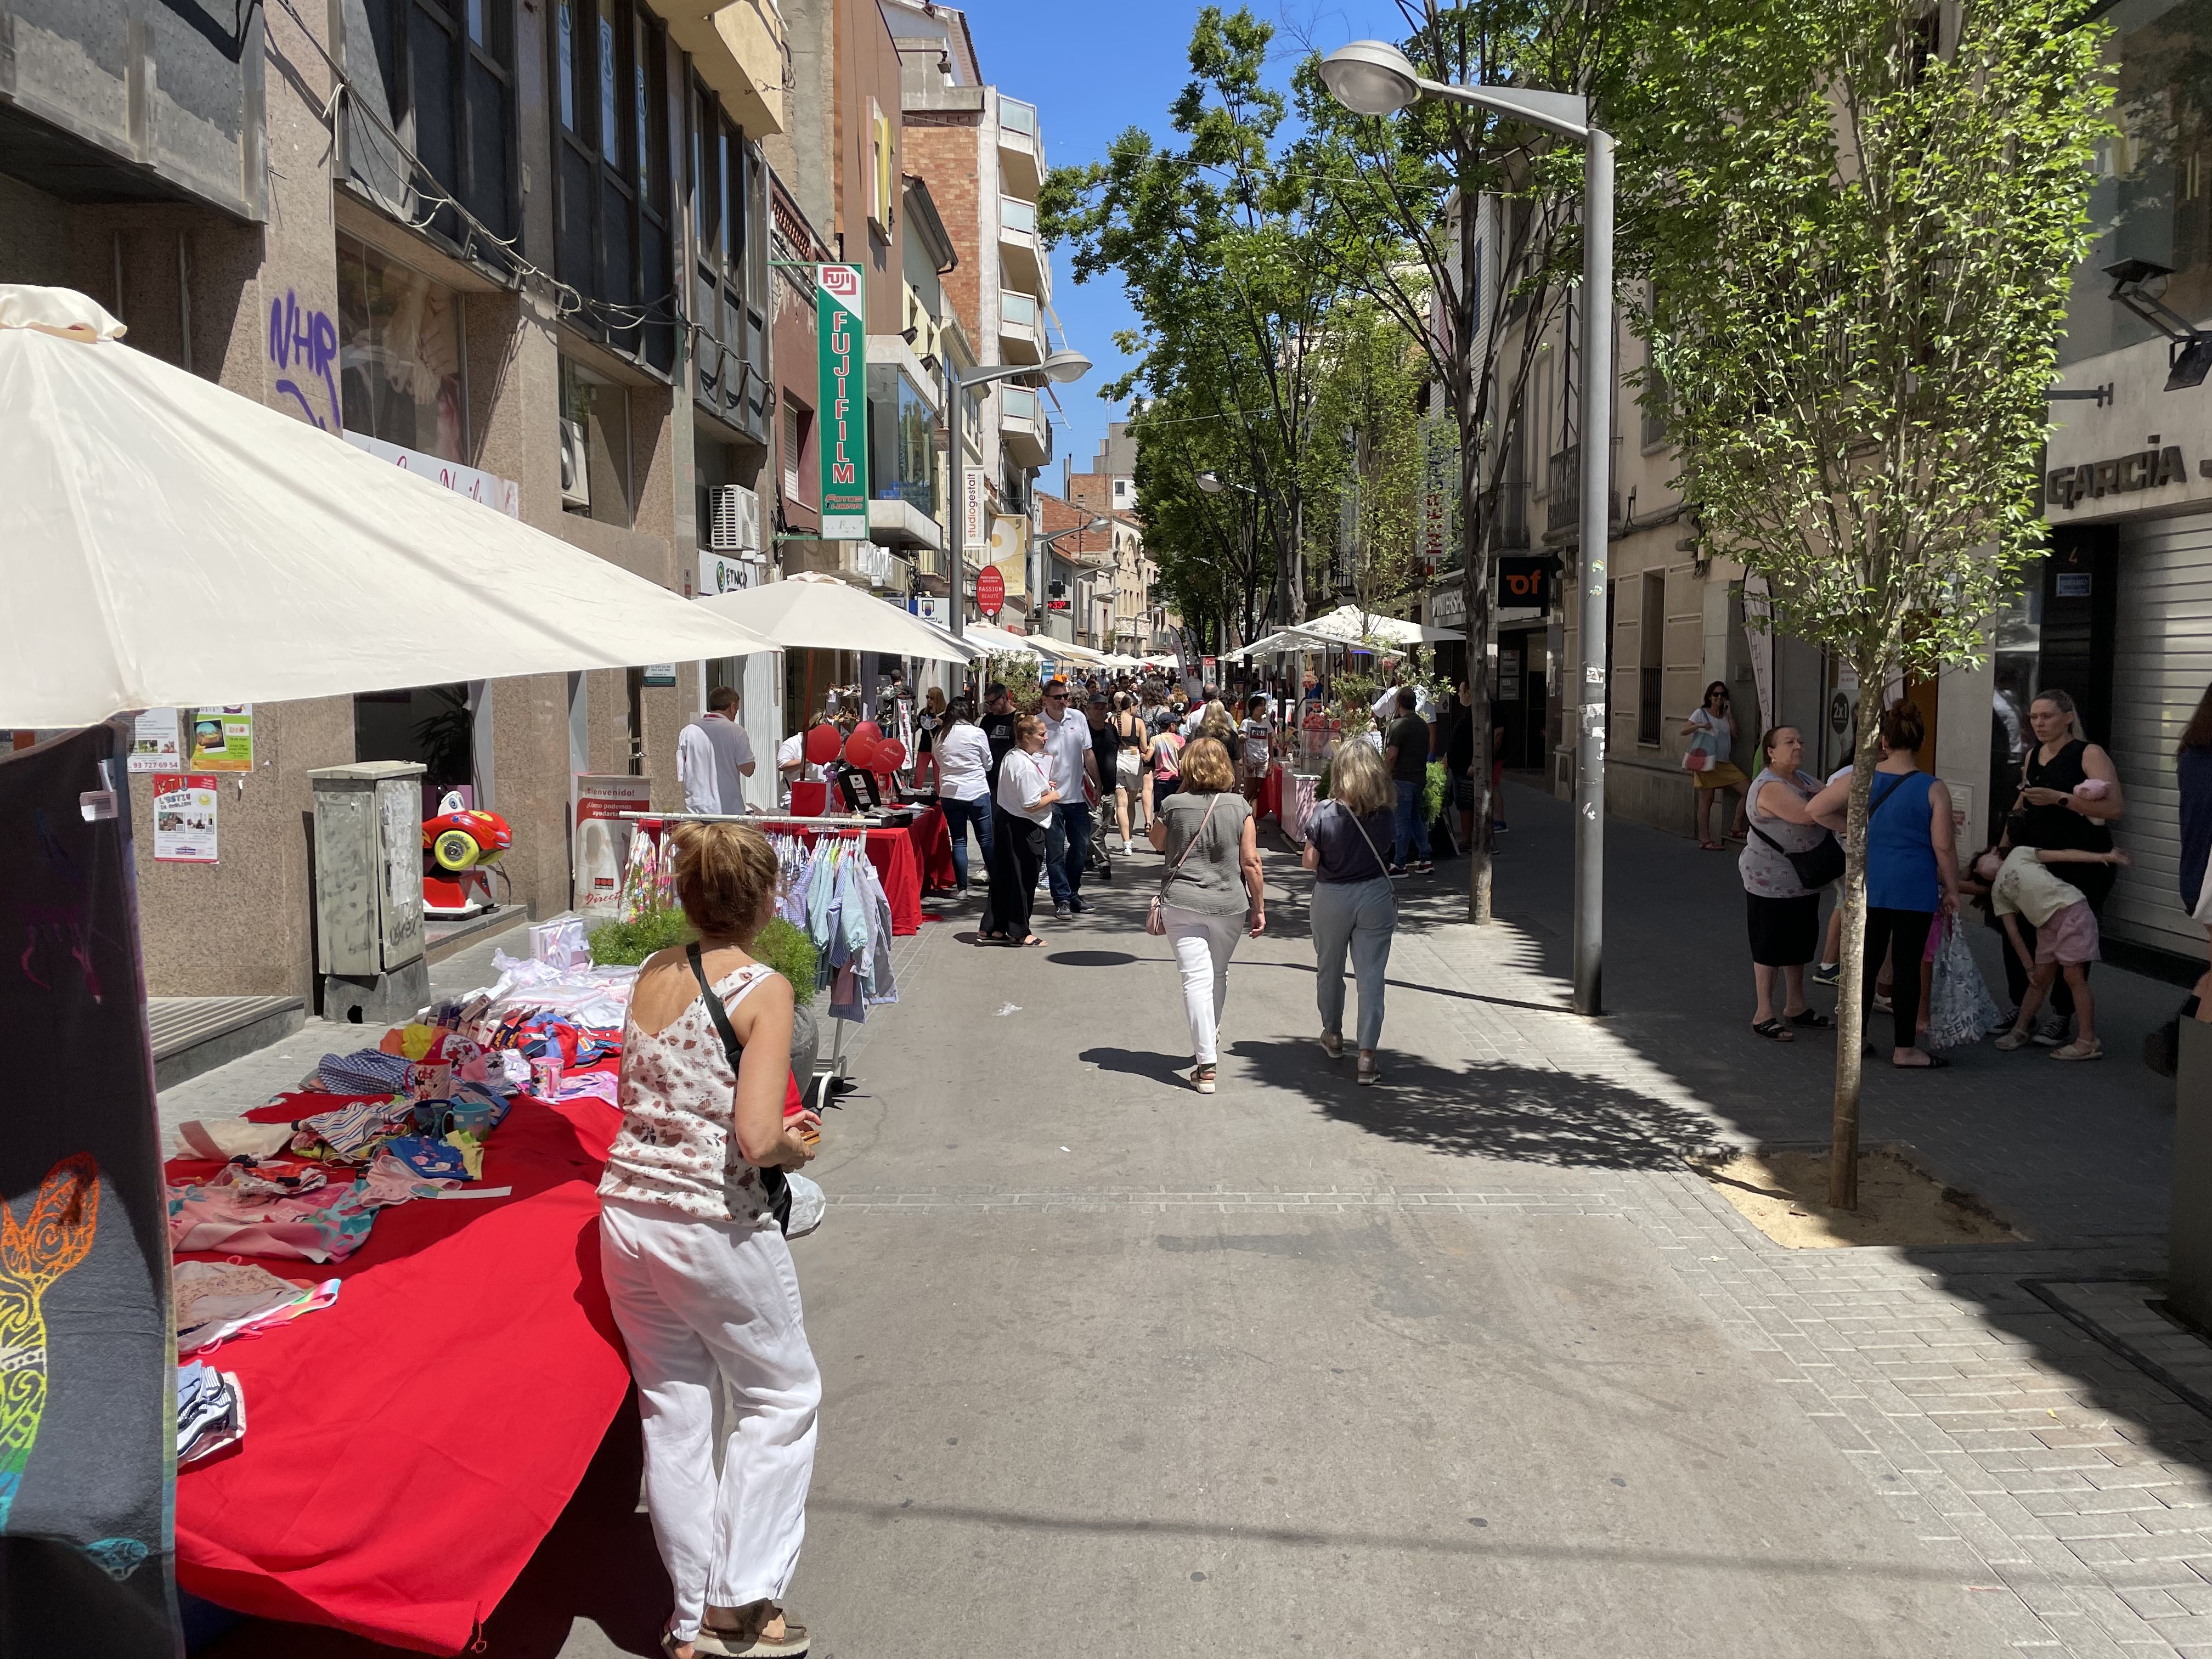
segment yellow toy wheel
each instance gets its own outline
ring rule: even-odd
[[[471,868],[479,861],[482,849],[474,836],[459,830],[449,830],[438,835],[433,844],[434,860],[440,867],[448,871],[458,872]]]

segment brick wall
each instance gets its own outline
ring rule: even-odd
[[[981,272],[995,266],[997,249],[982,247],[978,155],[980,117],[970,112],[908,112],[902,117],[902,149],[907,173],[924,179],[959,258],[959,264],[942,279],[946,296],[982,359],[995,360],[997,354],[980,339]]]

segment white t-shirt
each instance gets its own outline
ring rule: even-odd
[[[753,764],[755,759],[747,733],[732,720],[710,712],[682,730],[678,744],[678,769],[688,811],[738,815],[745,811],[741,769]]]
[[[1052,805],[1030,805],[1050,787],[1048,768],[1048,751],[1032,754],[1018,747],[1009,750],[1001,761],[995,800],[1000,809],[1040,824],[1048,824],[1052,815]]]
[[[1991,909],[1997,917],[2014,913],[2023,915],[2038,930],[2047,927],[2058,912],[2071,905],[2087,902],[2082,890],[2054,874],[2038,857],[2036,848],[2021,847],[2010,851],[1991,885]]]
[[[788,805],[790,786],[793,781],[822,781],[827,775],[821,767],[805,759],[805,732],[791,734],[780,744],[776,752],[779,781],[779,802]],[[795,776],[785,773],[784,769],[794,765],[800,768]]]
[[[1083,713],[1070,707],[1057,721],[1048,714],[1042,716],[1046,732],[1046,745],[1043,752],[1052,787],[1059,789],[1063,799],[1081,802],[1085,774],[1084,757],[1093,747],[1088,720]]]
[[[934,751],[939,766],[939,796],[964,801],[980,800],[990,793],[988,775],[991,759],[989,744],[981,727],[970,721],[946,724],[937,735]]]
[[[1393,686],[1385,689],[1371,706],[1371,713],[1379,726],[1386,727],[1400,717],[1398,704],[1400,687]],[[1422,688],[1414,686],[1416,702],[1413,714],[1425,721],[1431,721],[1433,713],[1432,701]]]
[[[1243,756],[1248,770],[1263,770],[1270,764],[1273,732],[1272,723],[1264,718],[1249,718],[1243,723]]]

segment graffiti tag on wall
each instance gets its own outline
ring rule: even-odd
[[[337,431],[342,426],[341,401],[334,372],[338,355],[338,333],[333,319],[326,311],[302,309],[294,291],[288,290],[283,298],[271,302],[267,339],[268,361],[281,372],[275,390],[295,400],[307,420],[321,431]],[[317,398],[325,399],[325,409],[318,410]],[[295,374],[307,382],[308,390],[303,390]]]

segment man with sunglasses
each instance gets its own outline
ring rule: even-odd
[[[1047,872],[1057,917],[1063,919],[1088,909],[1079,891],[1092,829],[1091,801],[1099,796],[1100,781],[1089,722],[1082,709],[1070,708],[1070,689],[1066,681],[1057,677],[1045,684],[1042,693],[1048,782],[1060,795],[1048,830]]]

